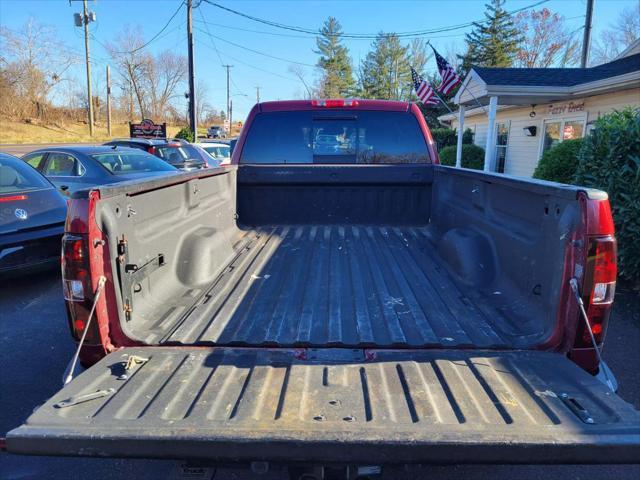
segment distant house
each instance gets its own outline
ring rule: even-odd
[[[440,116],[439,120],[454,128],[471,129],[474,133],[474,143],[485,148],[485,170],[527,177],[532,175],[544,151],[567,139],[583,137],[592,127],[594,121],[602,115],[629,105],[640,107],[640,40],[621,54],[619,58],[609,63],[589,68],[473,68],[464,80],[454,100],[460,107],[460,112]]]

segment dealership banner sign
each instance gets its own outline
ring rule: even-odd
[[[167,138],[166,127],[166,123],[160,124],[155,124],[151,119],[145,119],[139,123],[129,123],[130,137],[133,138]]]

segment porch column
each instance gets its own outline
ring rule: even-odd
[[[484,165],[484,171],[489,172],[494,170],[495,154],[495,125],[497,105],[498,98],[495,96],[491,96],[489,104],[488,121],[488,125],[486,143]]]
[[[461,168],[462,152],[463,135],[464,129],[465,107],[464,105],[460,105],[458,115],[458,129],[457,142],[456,157],[456,161],[455,168]]]

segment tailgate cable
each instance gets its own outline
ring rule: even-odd
[[[73,378],[76,365],[78,360],[79,354],[84,342],[101,292],[106,282],[106,277],[100,275],[95,293],[93,302],[87,321],[70,366],[69,371],[63,382],[63,385],[68,384]]]
[[[586,325],[587,331],[588,331],[600,366],[606,380],[606,384],[613,393],[615,393],[615,388],[608,374],[607,368],[603,366],[603,360],[590,324],[584,305],[584,303],[580,295],[578,283],[576,278],[571,278],[570,282],[569,282],[579,307],[583,319]]]

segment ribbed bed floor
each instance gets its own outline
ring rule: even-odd
[[[263,345],[354,346],[509,347],[518,332],[498,310],[463,292],[452,281],[443,265],[439,262],[422,228],[334,226],[299,226],[266,228],[248,231],[239,246],[238,255],[212,286],[197,306],[176,325],[168,329],[161,343],[210,343]]]

